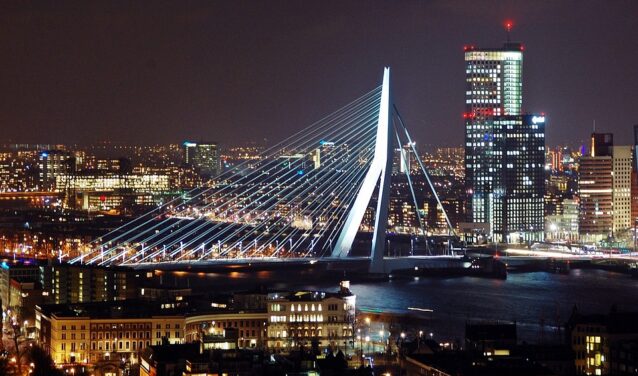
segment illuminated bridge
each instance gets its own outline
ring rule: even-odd
[[[110,265],[153,265],[159,263],[221,263],[245,260],[249,262],[286,262],[327,260],[363,260],[350,257],[356,237],[370,250],[365,259],[371,272],[384,272],[390,183],[395,145],[408,145],[441,209],[442,205],[402,119],[392,100],[390,86],[390,69],[386,67],[381,85],[264,151],[256,161],[248,161],[217,177],[206,186],[188,192],[90,243],[71,263]],[[401,169],[406,174],[415,208],[419,208],[407,165],[406,151],[401,147]],[[444,211],[449,236],[453,234],[452,226]],[[423,218],[417,210],[418,221],[424,234]],[[362,226],[365,217],[372,226]]]

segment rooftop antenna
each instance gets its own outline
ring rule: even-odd
[[[507,34],[507,42],[510,43],[511,41],[510,35],[512,27],[513,27],[513,22],[510,20],[509,20],[505,22],[505,26]]]

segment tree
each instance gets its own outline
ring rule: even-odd
[[[33,364],[33,371],[30,376],[64,376],[63,372],[56,368],[52,358],[45,350],[38,346],[32,346],[30,350],[27,355],[29,362]]]
[[[8,361],[6,357],[7,356],[0,355],[0,376],[4,376],[9,374],[9,368]]]

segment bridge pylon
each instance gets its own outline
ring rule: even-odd
[[[390,84],[390,68],[386,67],[384,71],[377,127],[374,157],[349,213],[332,252],[332,257],[346,257],[350,251],[377,183],[379,183],[378,197],[375,215],[375,224],[371,247],[369,272],[374,273],[384,273],[384,257],[386,245],[386,231],[388,220],[388,215],[390,188],[392,170],[393,140],[394,129],[391,119],[392,110]]]

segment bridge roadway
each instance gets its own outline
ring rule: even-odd
[[[142,263],[129,265],[137,269],[147,270],[215,272],[286,269],[292,267],[301,268],[315,268],[331,270],[343,270],[355,272],[366,272],[369,266],[370,259],[366,257],[359,257],[337,258],[326,257],[322,258],[257,258],[223,259],[192,261]],[[585,263],[597,260],[607,260],[611,259],[625,263],[638,261],[638,254],[624,255],[581,255],[565,253],[536,251],[530,252],[520,250],[523,254],[518,254],[518,250],[508,250],[508,252],[500,252],[496,257],[510,267],[516,267],[538,265],[552,259],[580,263]],[[410,256],[406,257],[384,257],[384,273],[389,274],[398,270],[421,269],[440,269],[463,268],[469,267],[469,261],[461,256]]]
[[[260,270],[282,269],[291,267],[308,268],[320,268],[338,270],[358,271],[362,272],[367,271],[370,261],[369,257],[359,257],[337,258],[328,257],[318,258],[284,258],[280,259],[263,257],[263,258],[219,259],[212,260],[144,263],[136,263],[129,266],[142,270],[189,271],[221,271]],[[438,268],[459,267],[461,263],[461,256],[413,256],[409,257],[388,257],[384,259],[385,268],[384,273],[390,273],[399,269],[428,268]]]

